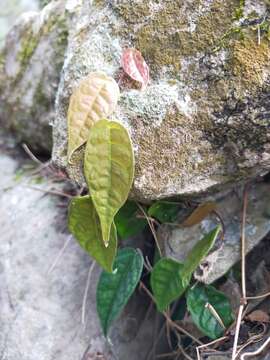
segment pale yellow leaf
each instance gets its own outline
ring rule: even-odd
[[[114,79],[101,72],[93,72],[81,80],[77,88],[76,88],[71,96],[68,111],[68,161],[70,162],[73,152],[85,143],[88,137],[90,128],[99,120],[111,114],[115,110],[120,93],[119,88]]]

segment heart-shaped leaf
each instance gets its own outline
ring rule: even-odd
[[[134,173],[134,158],[133,149],[129,135],[126,129],[118,122],[106,120],[99,120],[92,128],[87,143],[84,162],[84,170],[86,181],[89,187],[94,204],[100,219],[103,238],[105,245],[109,243],[110,229],[115,215],[127,199],[133,181]]]
[[[206,202],[206,203],[199,205],[183,223],[183,226],[190,227],[194,225],[199,223],[205,218],[212,212],[216,209],[216,204],[213,202]]]
[[[189,289],[187,293],[187,307],[191,314],[192,318],[194,322],[203,333],[212,339],[220,338],[223,335],[224,331],[233,321],[233,314],[231,306],[229,301],[225,295],[221,292],[217,291],[214,287],[198,284],[194,287]]]
[[[71,96],[68,111],[68,160],[70,160],[74,151],[77,149],[87,141],[90,129],[95,122],[111,114],[115,110],[120,93],[119,88],[114,79],[101,72],[93,72],[81,80],[78,87],[76,88]]]
[[[217,237],[222,227],[218,226],[215,228],[207,234],[192,248],[184,262],[182,272],[182,277],[184,284],[188,284],[192,275],[192,274],[197,268],[202,261],[206,256],[214,244]]]
[[[125,49],[122,55],[121,64],[124,70],[132,79],[137,81],[141,83],[142,85],[142,89],[146,87],[149,81],[149,68],[140,52],[140,51],[137,50],[133,48],[127,48],[129,49]]]
[[[162,201],[156,201],[148,210],[148,215],[155,218],[161,222],[162,223],[172,223],[176,221],[180,211],[182,207],[181,204],[160,200]]]
[[[111,272],[117,249],[117,236],[115,227],[113,224],[110,239],[109,246],[105,247],[102,237],[100,222],[91,198],[88,195],[83,197],[77,197],[72,200],[69,206],[68,226],[70,231],[78,241],[82,248],[100,264],[106,271]]]
[[[170,258],[161,258],[155,265],[151,273],[151,285],[155,298],[158,310],[163,311],[167,308],[170,303],[178,298],[182,295],[185,290],[185,288],[182,282],[181,273],[183,266],[184,265]]]
[[[141,218],[137,217],[138,213],[138,207],[135,202],[131,201],[128,200],[120,209],[116,215],[115,218],[115,223],[119,236],[123,239],[139,234],[145,227],[147,225],[147,221],[145,218]]]
[[[110,273],[102,272],[97,287],[97,310],[103,331],[106,337],[112,323],[118,316],[128,301],[135,289],[140,279],[143,267],[143,258],[140,252],[131,248],[124,248],[119,251],[114,264],[114,272]]]

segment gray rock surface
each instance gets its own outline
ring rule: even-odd
[[[0,166],[1,170],[0,187],[0,225],[1,231],[0,254],[0,280],[1,284],[0,301],[0,320],[1,324],[0,341],[0,352],[2,360],[87,360],[91,359],[122,360],[126,359],[135,360],[144,358],[152,344],[153,334],[152,316],[145,318],[145,314],[148,303],[146,299],[140,296],[134,297],[125,310],[124,314],[114,326],[111,333],[111,344],[107,343],[102,335],[95,308],[95,289],[100,270],[96,265],[92,276],[86,306],[85,322],[82,326],[82,305],[88,271],[92,260],[83,251],[72,237],[52,271],[49,270],[69,237],[66,228],[66,212],[58,206],[63,204],[58,197],[29,188],[29,186],[39,187],[43,191],[53,186],[47,181],[35,185],[29,176],[24,175],[18,180],[17,174],[23,164],[14,160],[15,155],[12,148],[7,155],[1,146]],[[54,185],[58,191],[62,191],[62,185]]]
[[[117,109],[112,117],[117,119],[128,128],[134,145],[136,162],[135,180],[131,196],[144,201],[178,195],[195,195],[228,187],[234,183],[266,173],[270,168],[269,119],[269,61],[270,55],[268,35],[269,21],[269,2],[261,0],[242,3],[237,0],[203,0],[146,2],[139,0],[132,2],[125,0],[117,1],[59,0],[52,2],[38,14],[25,15],[16,25],[7,38],[7,46],[1,57],[0,84],[0,114],[1,124],[16,130],[22,140],[37,148],[50,149],[49,122],[53,123],[54,133],[53,161],[60,167],[65,168],[74,180],[83,183],[81,167],[83,149],[77,153],[75,165],[67,166],[67,111],[70,94],[82,77],[92,71],[101,70],[114,77],[119,83],[122,95]],[[125,47],[135,47],[141,51],[150,67],[151,81],[146,90],[141,91],[136,84],[123,74],[120,65],[121,54]],[[69,35],[67,50],[59,88],[58,84],[66,43],[68,27]],[[58,87],[55,115],[53,105],[55,93]]]
[[[148,1],[79,1],[73,0],[68,7],[71,15],[69,42],[56,104],[56,116],[53,124],[54,132],[53,160],[59,166],[67,169],[72,178],[82,183],[81,161],[83,150],[79,152],[75,165],[67,166],[66,152],[67,146],[67,111],[70,94],[82,77],[93,71],[102,70],[120,82],[121,94],[118,108],[112,118],[116,118],[129,129],[135,149],[136,169],[132,196],[143,201],[177,195],[193,195],[224,187],[232,183],[267,172],[270,166],[269,121],[269,65],[270,51],[267,36],[262,27],[260,34],[260,45],[254,26],[265,16],[264,26],[268,26],[268,2],[259,0],[255,2],[247,1],[242,5],[236,0]],[[150,67],[151,82],[143,92],[121,72],[120,60],[124,47],[135,47],[141,51]]]
[[[52,143],[50,122],[54,115],[54,101],[64,57],[67,39],[67,28],[65,18],[65,0],[53,1],[40,12],[25,12],[18,20],[6,38],[5,46],[0,53],[0,123],[2,127],[13,130],[19,140],[26,142],[34,149],[50,151]]]
[[[195,277],[207,283],[211,283],[226,273],[236,262],[240,260],[240,238],[242,207],[242,189],[238,189],[224,198],[217,201],[217,211],[223,220],[225,227],[225,235],[223,243],[218,243],[216,246],[205,259],[195,275]],[[248,202],[246,230],[246,246],[247,252],[254,248],[260,241],[270,230],[270,210],[269,205],[270,201],[269,188],[269,184],[260,183],[254,186],[248,193]],[[196,243],[205,234],[215,227],[219,223],[215,215],[210,215],[199,224],[192,227],[182,228],[163,228],[163,239],[166,233],[166,241],[164,241],[164,250],[166,255],[177,259],[183,261],[188,253]]]
[[[4,44],[4,40],[7,33],[13,25],[17,19],[19,15],[20,15],[24,12],[29,11],[37,11],[39,8],[39,0],[1,0],[0,19],[0,49]]]

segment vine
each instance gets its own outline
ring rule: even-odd
[[[159,254],[149,266],[145,263],[143,255],[139,250],[125,247],[118,249],[118,236],[122,239],[139,234],[148,224],[152,232],[161,224],[179,224],[179,213],[184,205],[173,201],[158,201],[149,206],[141,205],[128,199],[134,176],[134,157],[132,143],[127,130],[118,121],[105,119],[115,110],[120,93],[118,86],[114,79],[101,72],[93,72],[82,80],[71,96],[68,113],[68,161],[72,163],[72,156],[76,150],[86,143],[84,158],[84,174],[89,190],[89,195],[76,197],[70,201],[68,220],[69,229],[81,246],[103,269],[97,287],[97,310],[104,335],[107,336],[111,325],[127,303],[140,281],[144,265],[150,272],[150,282],[153,295],[158,310],[163,312],[182,296],[185,295],[188,309],[194,322],[203,333],[213,339],[218,338],[233,321],[232,309],[227,298],[213,287],[199,283],[192,284],[192,274],[213,247],[217,239],[222,233],[222,227],[218,226],[205,235],[192,249],[183,263]],[[141,82],[143,90],[147,85],[149,78],[149,69],[140,53],[134,49],[125,49],[122,59],[122,66],[126,73],[135,80]],[[191,226],[199,222],[216,209],[214,203],[206,203],[195,210],[184,222],[182,226]]]

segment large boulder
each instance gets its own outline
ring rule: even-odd
[[[6,37],[5,45],[0,54],[0,121],[1,127],[13,130],[19,140],[26,142],[34,149],[50,152],[52,144],[51,130],[50,123],[54,116],[54,101],[62,67],[67,40],[67,27],[65,15],[65,0],[52,1],[40,12],[33,11],[25,13],[20,17]]]
[[[66,230],[66,205],[57,196],[46,192],[52,187],[59,192],[63,191],[64,184],[53,184],[45,179],[35,185],[35,179],[23,171],[25,161],[17,160],[23,157],[16,152],[12,145],[6,152],[7,140],[0,135],[0,166],[1,170],[0,187],[0,224],[1,230],[0,255],[0,279],[1,283],[0,306],[1,333],[0,340],[0,352],[3,359],[10,360],[77,360],[98,359],[119,360],[128,359],[132,360],[143,359],[151,349],[155,330],[153,323],[154,310],[147,311],[149,300],[141,292],[134,295],[126,308],[123,314],[114,325],[110,333],[110,341],[106,340],[102,333],[96,310],[95,293],[100,268],[96,265],[92,273],[89,289],[85,305],[85,320],[82,324],[82,307],[89,269],[93,262]]]
[[[53,161],[61,167],[66,168],[73,179],[82,184],[83,178],[81,169],[83,149],[77,153],[77,160],[71,165],[67,165],[67,111],[70,95],[82,77],[93,71],[101,70],[118,80],[121,88],[121,96],[117,110],[113,116],[128,128],[134,145],[136,164],[135,178],[132,196],[143,201],[179,195],[194,195],[225,187],[238,181],[266,173],[270,166],[269,119],[270,61],[268,2],[263,0],[240,2],[236,0],[188,0],[146,2],[141,0],[93,1],[72,1],[69,43],[56,102],[56,115],[53,126],[54,136]],[[120,62],[122,52],[125,47],[134,47],[140,50],[150,67],[151,81],[146,90],[142,91],[122,73]]]

